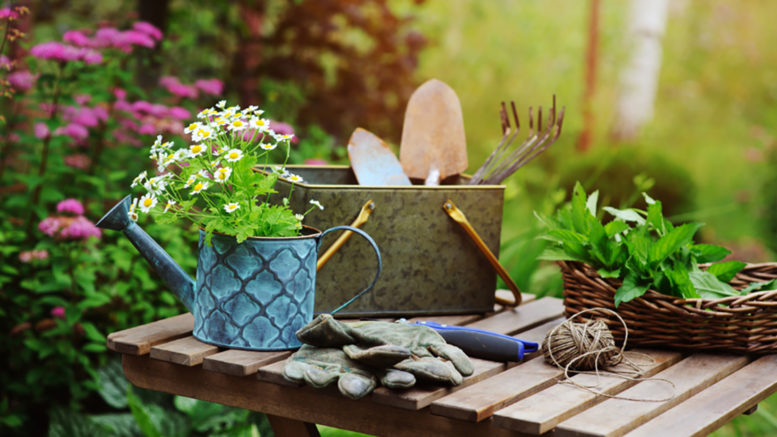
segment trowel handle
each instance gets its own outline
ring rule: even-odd
[[[511,279],[509,275],[469,222],[463,212],[457,208],[451,200],[447,200],[443,205],[443,208],[447,214],[463,228],[478,248],[492,265],[496,271],[512,292],[515,300],[512,302],[496,297],[497,302],[504,305],[515,306],[520,305],[522,299],[520,290],[515,282]]]
[[[346,231],[330,246],[327,249],[324,254],[320,256],[317,262],[316,271],[320,270],[323,266],[331,257],[350,237],[353,233],[350,231]],[[373,200],[369,200],[362,207],[358,216],[350,225],[352,227],[358,228],[368,220],[370,214],[375,208],[375,204]]]

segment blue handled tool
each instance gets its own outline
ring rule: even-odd
[[[485,330],[437,323],[432,321],[422,321],[413,323],[435,329],[447,342],[460,348],[469,356],[495,361],[521,361],[525,353],[536,352],[540,346],[536,343],[522,340],[505,335]]]

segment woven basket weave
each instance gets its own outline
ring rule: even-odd
[[[583,310],[601,307],[615,310],[624,320],[628,327],[628,345],[663,347],[692,350],[718,350],[741,353],[764,354],[777,352],[777,290],[755,292],[745,296],[716,299],[682,299],[649,290],[641,297],[614,307],[614,293],[621,284],[621,280],[601,278],[591,266],[577,262],[558,262],[561,267],[564,284],[564,303],[567,317]],[[765,282],[777,278],[777,263],[748,264],[730,283],[734,288],[741,288],[752,282]],[[583,320],[604,318],[618,343],[624,339],[624,326],[615,316],[606,311],[594,312],[577,317]]]

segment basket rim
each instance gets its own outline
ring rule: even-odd
[[[722,305],[730,307],[733,306],[740,306],[754,300],[773,300],[777,295],[777,289],[760,291],[741,296],[731,296],[713,299],[707,298],[682,298],[661,293],[649,288],[642,297],[634,299],[659,300],[668,301],[675,305],[692,306],[698,308],[702,307],[707,308]],[[566,260],[560,260],[555,262],[559,264],[562,270],[581,271],[587,276],[596,278],[617,289],[622,284],[622,280],[617,278],[604,278],[590,265],[582,261]],[[748,263],[736,276],[748,270],[754,270],[769,267],[774,267],[777,271],[777,262],[765,262],[763,263]],[[708,264],[704,264],[699,266],[704,268]]]

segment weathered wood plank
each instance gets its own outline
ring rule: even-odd
[[[430,405],[431,413],[439,415],[469,421],[481,421],[491,416],[494,411],[520,399],[537,392],[552,385],[563,376],[563,371],[545,363],[543,357],[537,357],[492,377],[437,400]]]
[[[672,399],[662,402],[635,401],[622,399],[608,399],[560,424],[555,429],[555,436],[607,436],[620,435],[641,425],[742,367],[748,362],[748,358],[743,356],[703,354],[695,354],[654,376],[674,383],[674,390],[664,382],[654,380],[644,381],[618,394],[619,397],[635,399],[660,399],[674,394]]]
[[[414,410],[420,409],[429,405],[434,401],[497,374],[514,364],[499,363],[473,359],[476,366],[476,371],[473,375],[466,378],[460,386],[454,387],[417,387],[402,391],[393,390],[383,387],[376,388],[370,398],[378,403]],[[548,331],[563,321],[563,319],[557,319],[521,333],[520,338],[527,341],[540,342]],[[524,358],[529,359],[530,355]]]
[[[286,380],[283,376],[283,371],[286,363],[286,359],[284,359],[258,368],[256,374],[256,379],[262,381],[288,386],[300,386],[304,384]]]
[[[166,361],[187,366],[193,366],[201,364],[205,356],[215,354],[219,350],[217,346],[204,343],[191,336],[159,344],[151,347],[150,356],[154,359]]]
[[[512,335],[516,333],[539,325],[553,319],[560,317],[563,313],[563,302],[559,299],[555,298],[545,297],[525,304],[515,308],[507,309],[490,317],[466,325],[474,328],[492,331],[507,335]]]
[[[325,390],[318,390],[307,387],[287,387],[261,381],[251,377],[237,377],[215,372],[206,371],[199,367],[188,367],[157,360],[131,355],[123,355],[124,372],[130,382],[139,387],[185,396],[235,407],[248,409],[295,420],[331,426],[376,435],[407,436],[416,437],[420,435],[451,436],[492,436],[496,437],[519,436],[520,434],[494,426],[488,421],[473,423],[454,420],[430,414],[426,411],[411,411],[361,400],[354,401],[338,395],[331,395]]]
[[[777,355],[769,355],[760,358],[649,422],[631,432],[629,436],[653,436],[662,435],[669,429],[674,435],[695,436],[705,436],[777,391],[777,381],[774,376],[777,372]]]
[[[220,372],[236,376],[245,376],[255,373],[262,366],[286,359],[292,352],[262,351],[249,351],[245,350],[229,349],[204,358],[203,363],[203,368],[207,370]]]
[[[557,384],[495,412],[493,416],[494,423],[499,426],[531,434],[543,434],[551,430],[560,422],[567,419],[605,399],[605,395],[598,395],[570,384]],[[590,374],[578,374],[569,378],[576,383],[608,395],[622,391],[631,386],[635,385],[638,381],[605,374],[598,376]],[[653,362],[646,363],[640,366],[644,377],[649,377],[675,363],[684,356],[678,352],[651,350],[637,350],[652,358]],[[622,365],[614,367],[613,371],[625,370]],[[635,361],[641,361],[635,357]]]
[[[193,317],[191,313],[187,313],[109,334],[107,338],[107,347],[111,350],[125,354],[141,355],[148,354],[152,346],[161,343],[182,337],[190,334],[193,329],[194,321]]]

